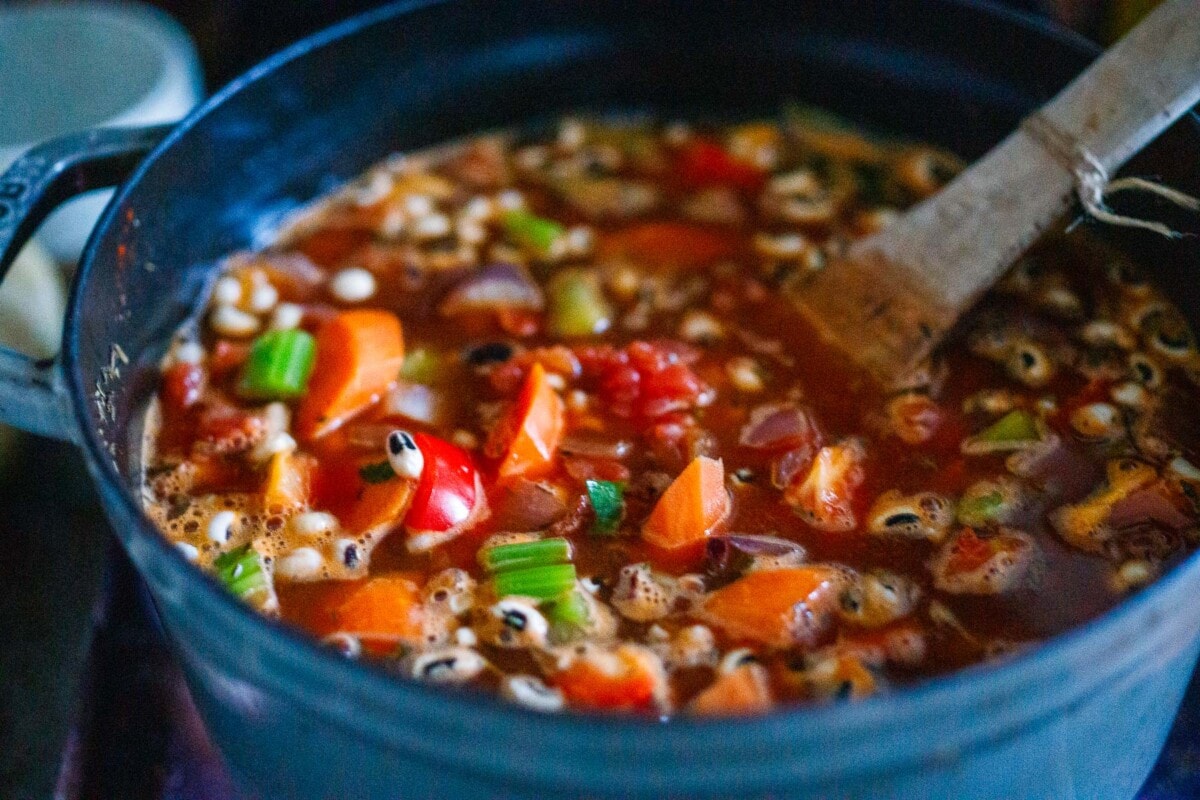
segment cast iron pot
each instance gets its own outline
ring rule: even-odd
[[[1200,591],[1200,558],[1195,557],[1103,617],[1024,655],[853,704],[784,710],[754,719],[652,721],[578,714],[543,716],[475,693],[442,691],[351,663],[250,612],[184,561],[140,513],[135,484],[139,412],[155,387],[154,368],[173,330],[199,307],[220,255],[262,242],[278,217],[393,150],[418,147],[477,130],[550,118],[563,111],[655,108],[669,112],[737,115],[775,111],[787,97],[823,104],[871,125],[934,140],[969,156],[978,155],[1086,65],[1096,50],[1064,32],[987,5],[945,0],[860,0],[843,4],[674,0],[579,3],[514,0],[448,0],[390,6],[305,41],[247,73],[172,130],[105,131],[48,145],[27,156],[0,179],[0,264],[5,265],[51,207],[73,193],[126,180],[91,239],[73,287],[60,363],[35,365],[10,352],[0,356],[0,417],[34,431],[77,441],[84,450],[112,525],[147,583],[209,730],[241,782],[262,796],[282,798],[1089,798],[1130,798],[1142,783],[1164,740],[1200,647],[1200,618],[1191,607]],[[1183,278],[1198,259],[1194,245],[1165,245],[1142,234],[1123,234],[1116,243],[1139,252],[1188,312],[1200,312],[1194,281]],[[1158,173],[1173,185],[1195,192],[1200,137],[1194,118],[1181,123],[1132,170]]]

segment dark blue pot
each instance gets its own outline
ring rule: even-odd
[[[750,720],[652,722],[586,715],[541,716],[474,693],[439,691],[342,660],[242,607],[187,564],[141,516],[133,489],[139,410],[155,387],[154,368],[171,332],[200,305],[217,257],[259,241],[279,216],[394,149],[415,148],[476,130],[553,117],[565,110],[649,109],[738,115],[773,110],[792,97],[832,107],[866,123],[936,140],[970,156],[981,153],[1088,63],[1095,50],[1070,35],[984,4],[931,0],[731,4],[717,0],[589,3],[451,0],[388,7],[308,40],[246,74],[171,131],[102,132],[55,143],[18,162],[0,182],[0,266],[54,204],[83,189],[119,181],[140,161],[92,237],[73,290],[61,364],[37,365],[0,352],[0,418],[81,443],[113,526],[146,581],[214,738],[245,785],[263,796],[283,798],[1082,798],[1131,798],[1162,745],[1200,648],[1200,559],[1194,558],[1108,615],[1021,656],[850,705],[787,710]],[[1194,119],[1186,119],[1133,166],[1193,193],[1200,184],[1200,136]],[[1153,265],[1185,309],[1200,313],[1196,282],[1183,279],[1199,257],[1194,243],[1167,245],[1133,232],[1114,241]]]

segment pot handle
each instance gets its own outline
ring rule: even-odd
[[[84,192],[119,185],[174,126],[169,124],[132,128],[97,129],[52,140],[27,151],[0,176],[0,282],[4,277],[20,250],[47,216],[65,201]],[[71,419],[66,389],[58,359],[39,361],[5,347],[0,347],[0,421],[30,432],[70,441],[78,441],[78,433]]]

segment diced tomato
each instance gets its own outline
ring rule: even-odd
[[[247,342],[238,342],[222,339],[217,341],[213,347],[208,360],[208,367],[215,377],[223,376],[240,369],[249,356],[251,345]]]
[[[766,175],[761,169],[735,158],[718,143],[710,139],[696,137],[679,151],[676,162],[677,175],[686,188],[697,189],[715,186],[729,186],[751,193],[759,191],[766,181]]]
[[[192,407],[200,398],[203,392],[206,380],[205,369],[197,364],[181,362],[173,365],[164,372],[162,377],[161,392],[163,400],[171,411],[180,412]]]
[[[686,411],[703,405],[711,396],[711,389],[694,373],[690,365],[699,357],[694,349],[684,344],[637,341],[620,350],[606,346],[583,347],[576,350],[584,377],[593,384],[607,410],[620,417],[648,420],[678,411]]]
[[[611,652],[591,650],[586,656],[576,657],[567,668],[550,676],[550,682],[561,690],[570,705],[594,709],[638,711],[652,711],[661,701],[666,688],[666,680],[661,663],[655,655],[639,646],[626,644]]]
[[[264,437],[266,428],[262,417],[238,407],[222,403],[209,406],[201,411],[197,426],[197,440],[202,449],[221,454],[241,452],[251,448]]]

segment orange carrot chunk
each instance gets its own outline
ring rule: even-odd
[[[778,647],[815,645],[829,629],[835,611],[842,575],[833,568],[815,565],[751,572],[730,584],[711,593],[700,607],[699,615],[733,639]]]
[[[643,525],[642,536],[648,543],[663,550],[672,551],[693,547],[702,542],[730,516],[732,502],[724,484],[723,461],[699,455],[689,464],[660,497],[652,513]]]
[[[689,708],[692,713],[710,715],[741,715],[763,713],[771,708],[772,702],[767,672],[763,665],[750,663],[743,665],[719,677],[691,701]]]
[[[397,379],[404,360],[403,336],[400,322],[394,313],[378,310],[342,311],[320,327],[316,337],[316,361],[307,391],[295,414],[295,429],[302,440],[316,439],[332,431],[377,401]]]
[[[529,371],[518,399],[508,416],[494,429],[488,450],[492,452],[504,452],[497,472],[502,482],[523,477],[539,477],[549,471],[553,464],[564,429],[564,403],[547,379],[547,374],[541,363],[535,362]]]
[[[617,258],[657,267],[696,267],[734,256],[738,248],[738,237],[728,232],[714,230],[708,227],[677,222],[648,222],[634,225],[606,235],[600,241],[601,258]]]
[[[373,538],[386,532],[401,521],[408,509],[415,492],[416,481],[396,477],[379,483],[365,483],[347,517],[342,522],[348,532]]]
[[[422,624],[419,583],[406,573],[392,573],[357,581],[324,584],[307,622],[315,634],[322,637],[339,632],[357,636],[369,651],[378,654],[390,653],[400,643],[418,644],[422,638]]]
[[[317,462],[311,455],[281,452],[272,456],[263,492],[263,502],[265,510],[272,514],[306,507],[309,503],[312,484]]]

